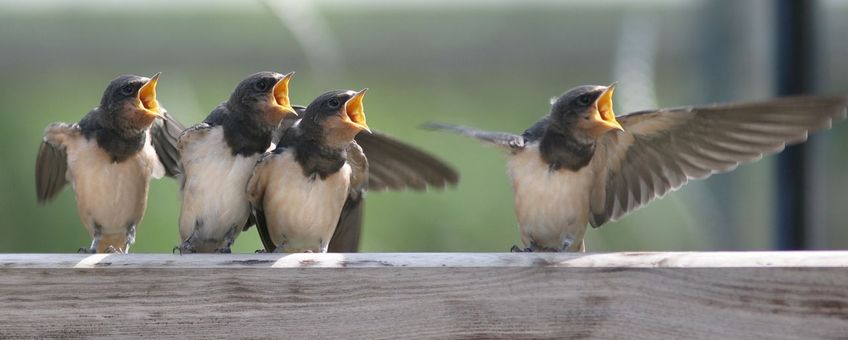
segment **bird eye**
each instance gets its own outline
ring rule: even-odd
[[[338,99],[334,98],[333,98],[328,101],[328,106],[332,109],[336,109],[340,107],[340,102]]]
[[[592,102],[592,98],[589,94],[585,94],[580,96],[577,98],[577,103],[580,105],[584,106],[588,106]]]
[[[258,82],[257,82],[255,86],[256,90],[263,92],[267,91],[269,88],[269,84],[267,81],[263,80]]]
[[[124,95],[131,95],[134,93],[134,89],[132,85],[130,84],[126,84],[128,85],[124,85],[121,89],[121,93]]]

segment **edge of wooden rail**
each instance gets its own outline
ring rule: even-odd
[[[197,254],[185,255],[163,254],[0,254],[0,268],[92,268],[105,269],[138,268],[382,268],[388,267],[421,268],[456,267],[462,268],[483,267],[543,267],[566,268],[695,268],[814,267],[848,267],[848,251],[818,251],[758,252],[630,252],[606,253],[405,253],[255,254]]]

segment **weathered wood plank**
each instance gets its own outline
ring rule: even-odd
[[[769,267],[848,267],[848,251],[813,251],[809,252],[633,252],[611,253],[362,253],[340,254],[232,254],[228,255],[206,254],[177,255],[161,254],[0,254],[0,267],[5,268],[247,268],[365,268],[410,267],[420,268],[437,267],[550,267],[573,268],[608,268],[612,267],[643,268],[669,267],[674,268],[746,268]]]
[[[357,338],[378,339],[417,338],[555,338],[592,337],[615,338],[846,338],[848,328],[848,252],[749,252],[741,253],[497,254],[436,253],[432,254],[326,254],[148,255],[0,254],[0,338],[53,337],[146,337]]]

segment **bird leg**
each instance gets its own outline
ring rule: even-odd
[[[284,240],[283,242],[276,246],[276,247],[273,252],[274,253],[285,253],[284,247],[286,243]]]
[[[79,248],[78,253],[85,253],[92,254],[96,253],[96,251],[101,239],[101,234],[99,230],[99,228],[95,228],[95,232],[91,243],[89,248],[87,248],[83,247]]]
[[[574,242],[574,239],[571,234],[568,234],[563,241],[563,243],[561,249],[558,251],[563,252],[567,252],[570,247]]]
[[[193,248],[193,243],[196,238],[196,229],[186,240],[179,245],[173,248],[172,253],[179,251],[180,255],[187,253],[196,253],[194,246]]]
[[[130,245],[134,244],[136,235],[136,225],[131,223],[127,229],[127,231],[125,241],[123,249],[121,249],[121,253],[126,254],[129,252]]]
[[[216,253],[224,253],[228,254],[232,252],[231,247],[234,242],[235,237],[239,230],[239,226],[233,226],[227,233],[224,238],[224,246],[215,250]]]

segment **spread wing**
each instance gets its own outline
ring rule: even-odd
[[[64,187],[68,183],[67,176],[68,165],[67,163],[66,142],[74,138],[80,138],[80,127],[76,124],[54,123],[46,128],[42,142],[37,155],[35,171],[37,198],[39,204],[44,204],[54,198]]]
[[[591,196],[591,225],[598,227],[610,220],[614,220],[664,194],[678,188],[690,179],[703,179],[714,173],[732,170],[739,165],[780,151],[787,145],[805,141],[809,132],[829,127],[832,120],[844,117],[848,98],[844,97],[791,97],[756,103],[734,104],[637,112],[618,118],[625,131],[609,133],[600,140],[592,164],[597,175]]]
[[[369,133],[360,133],[355,139],[368,159],[368,189],[372,191],[391,190],[401,190],[407,188],[418,190],[425,190],[428,186],[440,188],[450,185],[455,185],[458,181],[458,175],[454,169],[442,161],[423,151],[379,132]]]
[[[151,139],[152,144],[160,161],[164,166],[166,176],[175,177],[182,173],[180,165],[179,151],[177,145],[180,135],[185,129],[184,125],[182,124],[166,112],[163,112],[164,119],[157,119],[153,124],[150,131]]]
[[[364,191],[368,185],[369,173],[369,162],[362,149],[356,142],[352,142],[347,149],[347,162],[352,168],[350,185],[347,198],[342,210],[340,217],[328,248],[328,252],[357,252],[361,233],[363,217]]]

